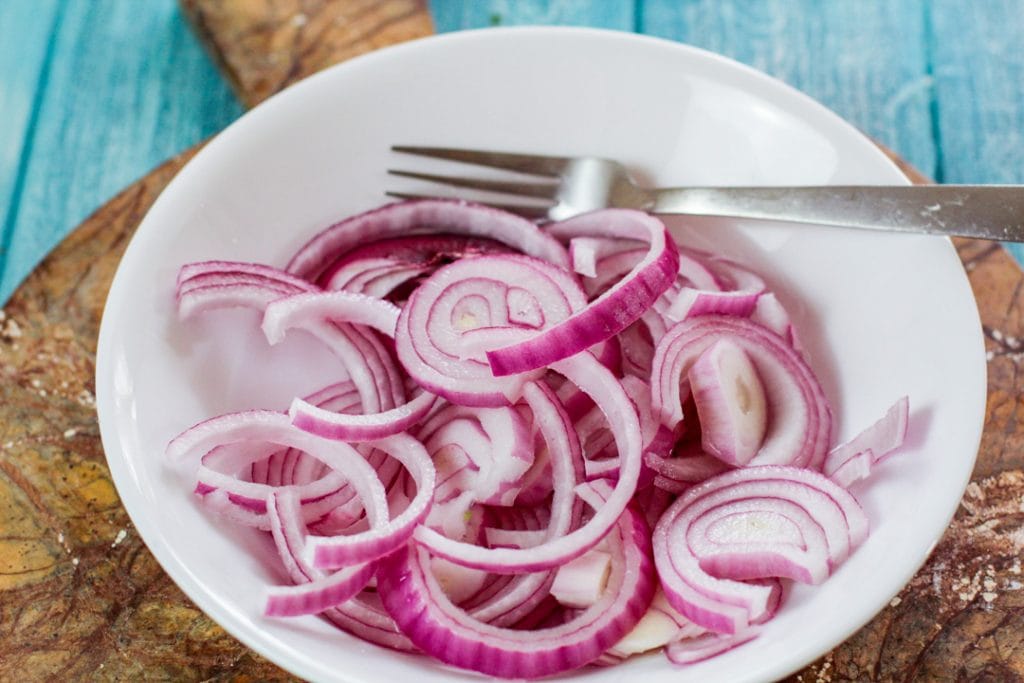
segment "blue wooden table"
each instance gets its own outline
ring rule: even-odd
[[[528,24],[586,25],[634,31],[681,41],[722,53],[772,74],[816,98],[941,182],[1024,183],[1024,0],[600,0],[432,0],[431,7],[438,32],[495,25]],[[219,131],[243,111],[189,30],[173,0],[0,0],[0,301],[4,301],[40,258],[97,206],[165,158]],[[1017,258],[1024,260],[1024,249],[1014,248]]]

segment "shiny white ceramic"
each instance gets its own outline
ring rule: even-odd
[[[189,480],[165,468],[162,456],[167,440],[195,422],[223,411],[256,406],[283,408],[291,396],[338,374],[329,356],[306,339],[292,338],[281,349],[267,350],[251,317],[232,311],[185,324],[176,321],[172,292],[177,268],[189,261],[214,258],[250,260],[279,265],[314,232],[339,218],[383,203],[389,165],[423,166],[389,154],[389,144],[406,143],[609,156],[624,161],[655,185],[902,183],[903,177],[869,140],[824,107],[775,80],[721,57],[670,42],[627,34],[576,29],[531,28],[477,31],[435,37],[375,52],[320,73],[265,102],[223,132],[188,164],[153,206],[128,248],[106,303],[97,359],[98,407],[104,447],[121,498],[142,537],[167,572],[197,605],[247,645],[301,677],[323,681],[434,681],[475,678],[420,657],[395,654],[358,641],[314,617],[278,621],[261,617],[263,586],[283,580],[270,547],[260,535],[221,523],[196,505]],[[908,448],[881,468],[870,484],[855,489],[874,526],[870,539],[822,587],[795,587],[761,637],[729,653],[689,668],[686,680],[739,682],[773,680],[800,668],[848,637],[884,606],[920,566],[948,523],[972,469],[983,421],[986,373],[978,316],[970,288],[950,242],[941,238],[870,234],[845,230],[679,219],[670,221],[681,242],[726,253],[763,271],[791,308],[810,356],[836,409],[836,439],[848,437],[877,417],[900,395],[910,395],[912,414]],[[678,682],[682,673],[658,653],[611,668],[590,668],[566,677],[590,681]]]

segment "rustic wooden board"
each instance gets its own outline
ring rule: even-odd
[[[93,392],[95,345],[103,301],[122,252],[149,205],[191,154],[186,153],[166,163],[109,202],[66,239],[16,292],[0,318],[0,566],[0,680],[35,679],[290,680],[289,676],[242,646],[195,608],[162,572],[133,529],[113,487],[100,447]],[[1024,493],[1024,428],[1018,426],[1017,372],[1024,353],[1024,274],[998,245],[965,240],[957,244],[979,302],[990,354],[988,415],[975,476],[953,524],[927,564],[893,604],[847,642],[791,680],[1014,680],[1024,676],[1024,583],[1019,556],[1024,543],[1024,519],[1020,502]],[[247,102],[256,103],[279,87],[356,52],[430,31],[423,7],[411,2],[224,0],[182,0]]]

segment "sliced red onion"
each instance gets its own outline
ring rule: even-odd
[[[869,477],[873,470],[876,458],[872,449],[866,449],[847,459],[832,472],[830,479],[841,486],[848,488],[855,483]]]
[[[493,675],[539,677],[660,647],[678,664],[698,661],[747,641],[779,608],[782,578],[819,584],[867,535],[867,519],[845,486],[868,475],[878,459],[903,443],[908,418],[905,398],[854,440],[828,452],[832,412],[802,353],[790,317],[757,274],[715,255],[677,248],[659,220],[635,211],[603,210],[540,229],[510,214],[462,202],[428,201],[394,204],[335,224],[302,247],[286,272],[267,266],[216,261],[186,265],[179,271],[176,294],[180,316],[238,305],[263,311],[267,340],[278,341],[289,327],[301,327],[333,349],[350,379],[292,403],[291,418],[265,410],[228,415],[195,425],[170,443],[167,455],[197,473],[196,492],[207,506],[234,522],[270,531],[293,586],[270,589],[267,615],[319,614],[357,637],[403,651],[423,650],[451,664]],[[665,592],[648,608],[655,586],[645,521],[656,523],[654,559]],[[306,279],[341,291],[326,294]],[[581,287],[569,265],[588,277]]]
[[[252,281],[264,283],[271,282],[296,291],[314,291],[318,288],[303,279],[271,266],[255,263],[218,260],[188,263],[180,268],[176,283],[176,291],[180,293],[194,287],[199,283],[211,284],[215,281],[208,278],[222,279],[228,281],[252,277]]]
[[[529,548],[538,545],[547,539],[548,533],[545,529],[531,530],[513,530],[489,527],[485,529],[485,536],[490,547]]]
[[[320,569],[337,568],[377,559],[405,545],[429,511],[435,484],[435,470],[427,452],[419,441],[405,434],[398,434],[369,443],[372,447],[382,450],[403,464],[417,486],[416,495],[403,512],[382,525],[377,525],[364,533],[348,536],[316,537],[309,539],[304,551],[310,564]]]
[[[322,278],[324,289],[332,291],[342,290],[357,293],[366,293],[365,289],[369,281],[377,277],[400,273],[414,277],[423,272],[421,267],[400,263],[391,258],[383,257],[367,258],[349,261],[324,274]]]
[[[450,601],[429,571],[429,555],[423,549],[397,553],[383,561],[378,583],[385,605],[399,626],[415,644],[445,663],[495,676],[533,679],[575,669],[597,659],[606,648],[631,630],[647,608],[654,592],[653,571],[649,557],[649,533],[640,515],[629,509],[619,523],[619,532],[609,536],[615,561],[605,593],[599,602],[559,626],[531,631],[503,629],[473,620]],[[594,508],[599,507],[605,497],[613,495],[607,487],[595,484],[594,492],[580,492]]]
[[[806,584],[819,584],[829,576],[831,563],[830,550],[838,554],[838,549],[830,547],[829,540],[819,522],[802,507],[783,499],[756,499],[721,504],[712,511],[698,518],[687,532],[686,541],[699,562],[702,570],[717,578],[745,580],[769,577],[787,578]]]
[[[350,325],[332,325],[322,320],[308,324],[305,329],[318,338],[335,353],[359,391],[365,411],[373,413],[393,406],[404,398],[393,363],[381,350],[377,341],[365,337]],[[263,311],[274,301],[295,295],[303,291],[290,285],[283,289],[279,287],[279,282],[258,271],[242,284],[221,284],[186,288],[198,278],[221,277],[217,272],[210,270],[183,282],[179,287],[179,316],[184,317],[208,310],[241,306]],[[285,273],[283,279],[295,279]],[[394,396],[396,389],[400,395]]]
[[[534,462],[534,444],[530,426],[522,414],[513,408],[469,408],[451,405],[440,409],[420,430],[418,436],[434,459],[464,456],[465,461],[471,468],[456,482],[458,490],[472,493],[471,501],[494,505],[512,505],[520,489],[522,479]],[[446,490],[439,484],[438,493]]]
[[[719,314],[741,317],[747,317],[752,314],[763,291],[749,291],[709,292],[688,288],[682,288],[675,298],[673,302],[665,311],[664,316],[672,320],[682,320],[703,315]]]
[[[298,326],[319,336],[330,334],[323,321],[355,323],[371,327],[389,336],[393,336],[400,309],[384,300],[353,293],[339,291],[301,294],[278,300],[268,305],[264,313],[263,330],[269,342],[275,344],[282,340],[287,329]],[[396,408],[372,414],[350,415],[337,413],[320,408],[298,398],[294,401],[289,412],[293,422],[299,428],[327,438],[352,441],[364,441],[382,438],[405,431],[420,421],[434,407],[436,396],[422,391],[415,399]]]
[[[508,253],[513,251],[509,246],[492,240],[463,235],[441,234],[417,234],[411,236],[387,238],[370,241],[343,252],[319,278],[325,289],[350,289],[365,271],[377,268],[396,268],[421,275],[428,274],[441,266],[461,259],[492,253]]]
[[[683,386],[681,380],[699,356],[719,340],[728,339],[744,350],[751,359],[764,387],[770,411],[769,423],[761,448],[749,464],[786,464],[818,466],[827,451],[831,427],[831,409],[813,372],[800,355],[775,334],[747,319],[724,316],[704,316],[680,322],[672,327],[658,345],[652,367],[652,405],[661,417],[662,423],[671,428],[682,420]]]
[[[570,265],[567,252],[559,243],[532,223],[518,216],[481,205],[460,201],[439,199],[393,203],[346,219],[319,233],[297,252],[286,268],[288,272],[310,280],[315,280],[329,264],[337,260],[337,256],[367,242],[422,233],[447,233],[492,239],[513,247],[526,254],[566,268]]]
[[[730,339],[721,339],[704,351],[690,367],[687,376],[700,422],[703,450],[731,465],[742,466],[749,462],[760,450],[766,431],[768,412],[764,389],[757,371],[745,352]]]
[[[342,474],[359,496],[373,525],[382,526],[386,523],[388,512],[385,491],[375,471],[357,451],[343,442],[325,440],[294,428],[284,414],[263,410],[253,410],[220,416],[199,423],[176,437],[169,443],[166,453],[169,462],[179,467],[195,465],[207,453],[221,446],[240,443],[273,444],[301,450],[320,460],[332,469]]]
[[[655,346],[650,332],[642,317],[641,320],[628,327],[619,336],[622,352],[622,372],[628,376],[634,376],[646,380],[650,379]]]
[[[613,252],[595,262],[595,276],[586,278],[583,283],[585,290],[590,298],[595,298],[605,292],[642,262],[649,252],[649,248],[645,245],[636,248]]]
[[[699,636],[707,632],[703,628],[693,623],[672,607],[665,596],[664,591],[659,587],[648,610],[631,632],[609,649],[608,653],[622,660],[631,655],[647,652],[664,646],[673,641]]]
[[[592,606],[598,601],[605,591],[611,568],[611,556],[605,551],[594,549],[561,566],[555,573],[555,578],[550,589],[551,594],[561,604],[568,607],[582,609]]]
[[[336,356],[358,389],[364,413],[372,413],[389,410],[405,402],[406,394],[402,376],[392,356],[384,346],[378,334],[367,327],[345,323],[330,323],[321,321],[304,326],[303,330],[318,340]]]
[[[588,278],[597,278],[597,265],[599,261],[626,251],[635,252],[639,254],[636,258],[637,262],[642,259],[642,255],[646,250],[642,241],[631,240],[603,237],[582,236],[569,239],[569,253],[574,271]],[[624,274],[633,268],[635,261],[618,274]]]
[[[634,503],[644,512],[645,520],[652,529],[657,522],[674,500],[675,496],[658,487],[653,480],[650,485],[640,489],[634,497]]]
[[[344,291],[304,293],[278,300],[268,305],[263,316],[262,329],[269,343],[273,345],[282,341],[287,330],[294,327],[304,327],[316,322],[328,321],[353,323],[369,326],[393,338],[400,310],[397,306],[382,299]]]
[[[661,311],[666,318],[675,321],[703,315],[719,314],[746,317],[752,314],[761,296],[766,293],[766,285],[759,276],[733,262],[718,257],[691,252],[683,252],[680,257],[680,275],[685,268],[689,275],[701,282],[704,286],[683,284],[669,306]],[[707,282],[707,276],[711,277],[714,284]]]
[[[372,601],[362,599],[363,594],[324,611],[322,615],[339,627],[365,640],[398,650],[412,652],[419,651],[398,629],[395,623],[386,612]],[[286,533],[282,524],[276,523],[270,528],[285,569],[294,583],[299,585],[323,579],[328,575],[311,567],[301,559],[301,535],[294,533]],[[288,518],[287,491],[268,497],[268,507],[279,520]]]
[[[694,484],[699,483],[729,470],[730,466],[714,456],[704,454],[681,457],[661,457],[649,452],[645,454],[645,464],[663,477],[688,486]]]
[[[512,627],[521,628],[523,619],[530,619],[538,609],[543,610],[542,604],[552,599],[550,591],[555,572],[545,571],[529,574],[513,575],[504,590],[499,591],[490,599],[476,605],[467,612],[475,619],[499,627]]]
[[[851,440],[832,449],[825,458],[822,469],[825,474],[842,485],[847,486],[869,475],[875,463],[902,445],[906,436],[909,417],[909,399],[905,396],[895,402],[881,418]]]
[[[620,469],[613,493],[586,524],[560,538],[526,550],[507,548],[480,548],[452,541],[431,530],[422,527],[416,531],[415,540],[432,553],[463,565],[496,572],[530,572],[553,568],[580,556],[599,542],[614,524],[634,494],[640,474],[643,445],[636,410],[617,379],[588,352],[556,363],[553,368],[578,386],[603,410],[614,435],[619,451]],[[556,507],[553,502],[553,515],[562,513],[568,503],[564,500]],[[542,424],[536,405],[531,403],[536,420]]]
[[[317,614],[348,601],[364,589],[377,570],[376,563],[371,562],[342,569],[333,574],[291,586],[275,587],[269,590],[264,615],[269,616],[298,616],[308,614]],[[286,549],[289,562],[294,562],[304,544],[305,532],[302,526],[298,500],[291,491],[272,492],[266,501],[271,531],[279,548]]]
[[[709,561],[711,568],[746,578],[771,578],[781,568],[801,579],[815,577],[812,557],[798,557],[820,530],[824,535],[828,570],[840,563],[867,535],[867,520],[859,506],[849,493],[818,473],[795,467],[771,466],[742,468],[720,475],[684,493],[664,514],[654,531],[654,551],[660,579],[669,602],[690,620],[712,631],[730,634],[743,632],[749,625],[765,620],[773,611],[778,598],[777,584],[759,585],[714,577],[706,571],[698,552],[707,552],[708,543],[694,544],[691,531],[699,535],[702,527],[710,534],[712,526],[731,519],[718,532],[718,546],[728,547],[732,562]],[[780,537],[769,542],[751,526],[768,526],[780,531]],[[700,521],[709,514],[713,516],[704,528]],[[786,501],[796,507],[779,506],[778,500]],[[793,567],[804,566],[806,577]],[[806,513],[793,513],[797,506]]]
[[[531,383],[524,388],[524,398],[532,412],[534,421],[544,437],[552,470],[553,495],[547,529],[546,544],[526,550],[507,548],[487,549],[468,544],[443,536],[430,528],[422,527],[417,531],[416,540],[440,555],[461,565],[488,570],[532,572],[544,570],[561,563],[564,542],[560,540],[578,518],[575,489],[576,483],[582,476],[582,456],[579,443],[570,421],[549,387],[539,383]],[[542,547],[555,556],[553,560],[541,557],[547,561],[536,567],[537,547]]]
[[[678,665],[687,665],[699,662],[730,650],[747,642],[758,636],[760,632],[760,627],[752,626],[738,633],[730,634],[708,633],[677,640],[668,644],[665,649],[666,655],[671,662]]]
[[[800,347],[795,336],[795,331],[788,313],[776,296],[770,292],[765,292],[758,299],[754,309],[750,314],[750,319],[777,334],[799,351]]]
[[[396,651],[415,653],[421,652],[398,628],[394,621],[381,605],[377,592],[365,591],[353,599],[323,613],[322,616],[342,630],[346,631],[367,642],[377,644]]]
[[[556,236],[590,235],[644,240],[650,244],[650,252],[630,273],[582,310],[522,342],[487,352],[487,359],[496,378],[531,371],[567,358],[616,335],[638,319],[674,281],[679,261],[677,247],[661,221],[645,213],[621,209],[609,209],[576,217],[548,228],[549,233]]]
[[[680,261],[678,272],[682,285],[709,292],[717,292],[723,289],[720,277],[713,273],[707,262],[713,258],[713,255],[693,249],[679,247]]]
[[[416,397],[396,408],[374,414],[346,414],[322,409],[298,398],[293,401],[288,412],[294,426],[325,438],[355,442],[375,440],[407,431],[422,421],[433,408],[439,399],[433,394],[421,391]]]
[[[428,390],[461,405],[490,406],[510,405],[516,401],[530,375],[495,379],[489,366],[477,353],[495,344],[536,334],[534,327],[515,324],[511,318],[517,317],[509,308],[510,291],[525,290],[536,305],[538,316],[530,321],[543,320],[544,327],[554,325],[586,305],[585,296],[568,272],[537,259],[509,256],[483,256],[455,263],[439,269],[413,292],[399,318],[396,339],[398,357],[408,373]]]
[[[235,467],[227,466],[228,472],[218,471],[225,468],[225,464],[214,462],[222,459],[223,454],[231,451],[222,446],[212,450],[203,457],[197,472],[197,492],[206,504],[224,513],[229,506],[236,506],[243,509],[231,511],[232,518],[237,522],[269,531],[269,520],[266,515],[265,496],[275,488],[265,484],[245,482],[235,475],[239,470],[263,459],[281,447],[275,444],[233,444],[232,445],[245,447],[240,451],[246,458],[230,457],[235,463]],[[292,482],[285,485],[301,500],[302,516],[305,521],[311,522],[321,518],[332,510],[349,501],[354,495],[344,475],[338,472],[329,472],[323,476],[307,483]]]
[[[483,587],[487,580],[489,575],[485,572],[464,567],[449,562],[441,558],[432,558],[430,565],[432,574],[447,596],[453,603],[460,604],[478,593]]]

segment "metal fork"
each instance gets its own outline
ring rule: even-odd
[[[793,222],[895,232],[925,233],[1017,242],[1024,241],[1024,185],[839,186],[761,187],[692,187],[649,189],[634,183],[625,166],[614,160],[592,157],[564,157],[490,151],[398,145],[391,148],[396,152],[494,168],[539,177],[531,180],[500,180],[389,170],[392,175],[507,196],[513,201],[483,201],[489,204],[533,218],[560,220],[582,213],[606,207],[632,208],[656,213],[730,217]],[[424,198],[438,195],[390,192],[386,193],[399,198]]]

